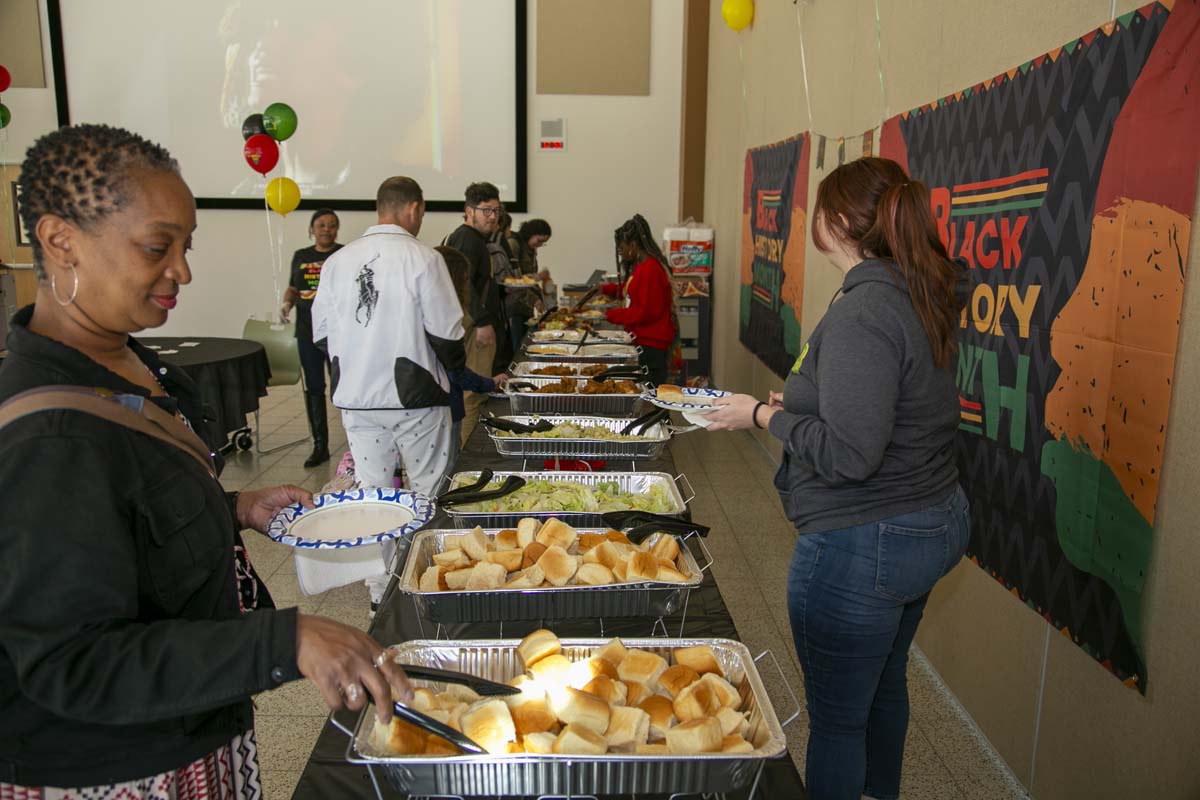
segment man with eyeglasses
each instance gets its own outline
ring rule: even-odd
[[[497,331],[503,331],[506,319],[497,282],[492,274],[491,259],[487,244],[498,229],[502,207],[497,186],[487,182],[470,183],[465,192],[465,221],[443,243],[462,252],[470,262],[470,302],[467,311],[469,319],[464,322],[466,330],[466,367],[479,375],[491,375],[497,347]],[[461,443],[465,444],[475,426],[488,396],[467,391],[464,396],[465,414],[462,426]]]

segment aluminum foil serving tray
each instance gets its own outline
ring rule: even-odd
[[[419,589],[420,575],[433,564],[433,554],[444,551],[447,538],[469,532],[465,530],[430,530],[419,531],[413,538],[398,586],[400,591],[411,596],[418,610],[425,618],[438,623],[467,623],[540,619],[551,620],[641,616],[652,619],[675,613],[691,590],[700,584],[712,560],[700,536],[681,537],[680,553],[688,580],[684,583],[622,583],[597,586],[575,585],[529,589],[512,589],[424,592]],[[689,547],[693,542],[700,547],[707,562],[700,566]],[[580,529],[579,533],[603,533],[605,529]],[[486,530],[488,538],[493,539],[498,530]],[[663,534],[656,534],[648,540],[651,545]]]
[[[746,738],[755,748],[746,754],[654,755],[478,755],[446,757],[384,755],[372,744],[373,708],[361,711],[345,756],[348,761],[384,771],[397,790],[414,794],[466,796],[493,795],[509,796],[666,794],[733,791],[753,784],[765,760],[785,753],[786,739],[752,655],[742,643],[726,639],[621,639],[627,647],[645,649],[669,659],[675,648],[703,645],[711,646],[727,677],[745,699],[742,709],[749,712],[750,730]],[[519,640],[415,640],[395,645],[401,662],[466,672],[502,683],[525,671],[516,650]],[[609,639],[562,639],[563,654],[574,661],[592,656]]]
[[[678,517],[686,513],[687,504],[696,495],[684,475],[676,477],[660,472],[629,472],[613,471],[591,472],[545,471],[520,471],[506,472],[496,471],[492,480],[501,482],[510,475],[517,475],[528,481],[543,481],[577,483],[592,488],[602,483],[615,483],[620,492],[638,494],[648,492],[651,486],[660,486],[665,490],[672,506],[657,513]],[[457,525],[469,528],[476,526],[487,528],[512,528],[524,517],[543,519],[556,517],[576,528],[597,527],[604,525],[600,511],[466,511],[463,506],[450,505],[444,509]],[[476,482],[479,476],[479,471],[457,473],[450,479],[450,489]],[[684,497],[679,488],[679,482],[687,485],[688,497]]]
[[[504,436],[493,430],[487,430],[500,455],[519,458],[619,459],[650,459],[659,457],[671,436],[667,423],[660,422],[649,427],[640,439],[618,440],[587,438],[543,438],[524,435]],[[599,426],[618,433],[631,421],[626,418],[574,416],[538,416],[523,415],[503,417],[508,420],[530,425],[542,419],[556,425],[569,421],[582,426]]]

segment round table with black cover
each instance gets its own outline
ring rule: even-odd
[[[211,337],[136,337],[140,343],[156,351],[161,359],[184,370],[198,386],[205,409],[205,429],[199,432],[207,445],[217,450],[225,449],[230,433],[246,429],[246,416],[259,408],[259,399],[266,396],[271,373],[265,349],[261,343],[243,339]]]
[[[326,722],[292,796],[292,800],[327,800],[331,798],[375,798],[375,791],[365,767],[346,763],[348,737]],[[741,639],[710,569],[699,587],[692,591],[684,619],[682,610],[663,621],[674,636],[683,621],[685,638],[722,638]],[[368,632],[384,645],[415,639],[435,638],[434,625],[418,619],[410,599],[396,590],[397,579],[392,579]],[[767,761],[754,799],[759,800],[785,799],[802,800],[807,797],[803,783],[788,753]],[[497,471],[519,469],[519,462],[499,456],[484,427],[477,426],[460,454],[459,472],[490,468]],[[604,619],[604,636],[647,637],[653,621],[646,618]],[[445,632],[450,640],[497,638],[497,623],[448,625]],[[549,627],[562,637],[593,637],[599,634],[595,620],[560,620]],[[669,445],[658,459],[638,463],[639,470],[677,474]],[[507,621],[503,627],[504,638],[519,639],[542,625],[540,621]],[[395,790],[379,772],[378,776],[385,800],[411,800],[411,796]],[[443,510],[438,511],[428,528],[450,528],[455,526]],[[748,800],[749,788],[739,791],[708,796],[722,800]],[[497,414],[508,413],[508,400],[490,400],[487,410]],[[344,711],[337,717],[347,725],[354,725],[355,715]],[[667,795],[638,795],[636,800],[669,800]],[[406,547],[402,542],[396,563],[403,565]],[[679,800],[700,800],[701,795],[687,795]],[[789,710],[776,707],[781,716]]]

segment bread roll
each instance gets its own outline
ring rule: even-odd
[[[673,402],[681,402],[685,399],[681,387],[668,384],[657,385],[656,394],[657,399]]]
[[[626,705],[637,706],[653,694],[645,685],[639,682],[629,681],[621,681],[626,688]]]
[[[611,706],[616,705],[623,705],[623,695],[624,684],[602,675],[595,677],[583,686],[581,691],[595,696]]]
[[[579,725],[567,724],[560,733],[553,744],[552,750],[554,754],[602,755],[608,751],[608,744],[603,734]]]
[[[550,707],[559,720],[569,727],[574,726],[586,728],[602,735],[607,730],[611,711],[608,703],[596,696],[580,690],[568,687],[562,692],[549,691]]]
[[[489,551],[485,556],[485,562],[497,564],[503,566],[507,573],[515,572],[521,569],[521,565],[523,554],[520,550]]]
[[[435,695],[430,689],[422,687],[414,690],[412,701],[408,704],[410,708],[426,713],[434,709],[441,708]]]
[[[447,533],[442,536],[442,547],[443,551],[447,551],[455,549],[462,549],[462,543],[467,534],[463,533]]]
[[[473,566],[468,568],[458,569],[444,574],[445,581],[449,590],[457,591],[465,589],[468,581],[474,570]]]
[[[665,739],[666,731],[674,725],[675,719],[671,701],[660,695],[651,695],[636,706],[646,712],[650,718],[650,738],[655,739]]]
[[[602,647],[594,656],[607,661],[615,667],[619,665],[624,659],[628,652],[623,643],[619,638],[614,638]]]
[[[660,566],[657,560],[652,554],[644,552],[635,552],[628,561],[627,572],[627,580],[631,582],[652,581],[657,579]]]
[[[744,737],[749,726],[744,713],[731,708],[722,708],[717,712],[716,717],[721,724],[723,735],[727,737],[734,734]]]
[[[584,564],[578,570],[576,574],[576,583],[595,586],[613,584],[616,580],[614,574],[610,569],[601,564]]]
[[[527,568],[537,562],[537,561],[546,550],[546,546],[536,542],[534,542],[523,549],[522,553],[521,568]]]
[[[526,752],[533,754],[549,754],[553,753],[553,747],[557,737],[554,733],[543,732],[526,734],[523,738],[522,743]]]
[[[531,675],[549,692],[567,687],[571,677],[571,662],[565,657],[560,654],[555,654],[540,659],[529,668]]]
[[[545,629],[540,629],[532,632],[523,638],[517,648],[517,653],[526,668],[530,667],[546,657],[558,654],[561,650],[561,643],[554,633]]]
[[[375,728],[373,734],[376,744],[389,753],[401,755],[419,754],[423,752],[427,737],[427,732],[394,716],[389,725],[385,726],[380,724],[376,718]]]
[[[545,553],[538,559],[537,564],[544,571],[546,580],[552,585],[560,587],[566,585],[575,574],[577,567],[574,557],[568,554],[565,549],[557,545],[548,547]]]
[[[678,539],[671,534],[663,533],[655,542],[650,551],[658,559],[665,559],[673,563],[680,553],[680,549]]]
[[[613,529],[607,530],[605,535],[608,540],[615,543],[627,545],[632,545],[631,541],[625,533]]]
[[[618,667],[618,673],[620,678],[625,681],[633,681],[645,684],[652,689],[657,687],[659,678],[667,668],[667,661],[659,656],[644,650],[633,649],[629,651]]]
[[[506,529],[498,532],[494,539],[494,545],[497,550],[519,550],[518,535],[516,529]]]
[[[565,550],[569,549],[576,543],[577,533],[573,527],[555,518],[551,518],[544,523],[538,532],[535,541],[545,545],[549,548],[554,546],[558,546]]]
[[[578,543],[580,551],[586,553],[600,544],[606,541],[606,537],[601,533],[584,533],[579,535]]]
[[[585,561],[597,563],[601,564],[610,569],[622,560],[619,552],[612,542],[606,541],[589,550],[585,555]]]
[[[628,582],[627,570],[628,566],[627,561],[620,561],[611,568],[616,581],[621,583]]]
[[[519,521],[517,527],[519,547],[524,548],[535,541],[536,535],[541,525],[540,520],[533,518],[524,518]]]
[[[556,727],[558,719],[550,709],[545,694],[539,699],[532,699],[511,708],[510,710],[516,733],[523,736],[530,734],[550,731]]]
[[[665,670],[659,679],[659,685],[668,692],[673,699],[679,695],[684,689],[701,678],[694,670],[684,665],[676,665]]]
[[[439,694],[438,699],[443,708],[449,709],[460,702],[474,703],[482,699],[481,696],[469,687],[461,684],[448,684],[445,689]]]
[[[666,732],[666,741],[670,752],[678,754],[689,754],[713,752],[720,752],[723,739],[719,722],[710,716],[680,723]]]
[[[703,645],[676,649],[673,653],[674,663],[689,666],[702,676],[707,673],[713,673],[723,678],[724,673],[710,646]]]
[[[459,755],[461,752],[459,748],[447,740],[435,734],[431,733],[427,735],[425,744],[422,751],[422,755],[441,756],[450,756]]]
[[[518,590],[535,588],[541,585],[540,579],[537,583],[532,581],[532,577],[527,574],[526,571],[520,571],[514,575],[504,584],[503,588],[507,590]]]
[[[702,676],[701,681],[708,684],[719,707],[713,711],[714,715],[721,708],[736,708],[741,704],[741,699],[737,689],[721,676],[714,673],[708,673]]]
[[[461,718],[462,733],[484,748],[491,755],[508,753],[508,743],[515,741],[516,731],[508,705],[501,700],[493,698],[478,701],[470,706]]]
[[[640,744],[635,746],[634,751],[635,755],[667,755],[671,752],[665,743],[653,743],[649,744]]]
[[[723,737],[720,749],[722,753],[730,753],[737,754],[753,752],[754,747],[740,735],[734,734]]]
[[[673,705],[675,716],[682,722],[686,722],[716,714],[721,706],[709,685],[700,680],[685,688],[674,700]]]
[[[443,567],[435,565],[428,568],[421,574],[419,582],[419,590],[422,592],[433,592],[440,591],[440,587],[443,582],[442,575]]]
[[[656,580],[660,582],[681,583],[687,582],[689,578],[687,574],[677,569],[671,564],[664,565],[660,564]]]
[[[644,710],[634,707],[619,706],[612,708],[608,727],[605,733],[609,748],[628,750],[639,744],[644,744],[648,742],[650,727],[650,717]]]
[[[489,549],[489,542],[481,527],[476,526],[471,532],[466,535],[462,541],[462,549],[472,560],[479,561],[483,560]]]
[[[461,732],[461,721],[462,715],[469,709],[469,704],[464,702],[459,702],[446,709],[449,717],[447,724],[452,728]]]
[[[461,568],[470,564],[471,560],[463,550],[458,548],[454,548],[438,553],[434,553],[432,557],[435,564],[446,567],[448,571],[452,571],[457,568]]]
[[[596,656],[586,661],[591,676],[603,675],[614,680],[619,680],[619,674],[615,665],[611,662],[599,656]]]
[[[474,566],[465,586],[466,590],[490,590],[502,588],[506,581],[508,570],[502,565],[485,561],[481,561]]]

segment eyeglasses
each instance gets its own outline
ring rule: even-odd
[[[499,207],[471,206],[473,209],[487,217],[498,217],[503,208]]]

